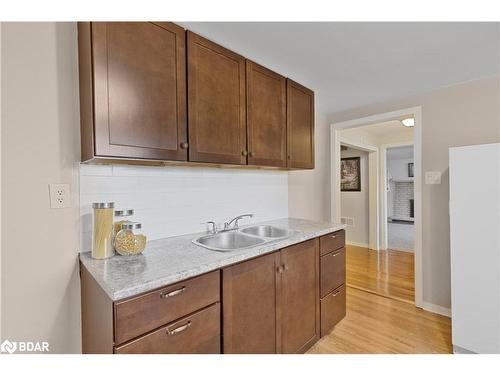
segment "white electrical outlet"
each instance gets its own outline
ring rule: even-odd
[[[70,201],[70,184],[49,184],[50,208],[66,208],[71,206]]]

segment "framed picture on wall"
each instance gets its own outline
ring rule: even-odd
[[[408,163],[408,177],[414,177],[414,163]]]
[[[349,157],[347,158],[341,158],[341,190],[346,192],[351,191],[361,191],[361,178],[360,161],[360,157]]]

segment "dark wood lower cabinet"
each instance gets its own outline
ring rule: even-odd
[[[321,278],[320,288],[321,292],[321,297],[323,297],[341,285],[345,283],[345,248],[341,248],[323,256],[320,258]]]
[[[119,301],[111,301],[93,277],[81,265],[82,301],[82,347],[84,353],[148,354],[155,353],[304,353],[322,336],[328,333],[346,314],[345,269],[345,248],[338,249],[320,257],[320,248],[326,242],[316,238],[284,248],[280,250],[173,284]]]
[[[320,269],[321,279],[320,283],[321,329],[321,337],[329,333],[339,321],[345,317],[346,313],[346,288],[345,283],[346,277],[345,230],[340,230],[320,237]]]
[[[281,353],[299,353],[304,352],[318,340],[320,335],[319,277],[319,254],[318,239],[314,239],[281,250],[281,262],[283,266],[281,289],[281,300],[279,304],[279,318],[281,325]]]
[[[220,353],[220,304],[217,303],[213,305],[168,325],[158,329],[144,336],[116,348],[114,353],[121,354],[214,354]]]
[[[303,353],[319,339],[320,331],[319,282],[319,256],[318,239],[314,239],[284,249],[278,252],[241,263],[223,270],[223,353]]]
[[[325,297],[321,299],[321,335],[322,337],[330,332],[338,322],[344,318],[346,314],[346,293],[345,284],[340,287],[329,294]]]
[[[273,253],[226,268],[222,270],[223,300],[223,347],[224,353],[276,353],[277,349],[276,332],[276,299],[278,276],[277,270],[279,266],[279,253]]]

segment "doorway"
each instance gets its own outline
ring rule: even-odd
[[[392,295],[396,299],[409,300],[418,307],[422,307],[422,267],[421,190],[421,107],[405,109],[338,123],[331,124],[331,132],[332,198],[331,203],[332,221],[338,222],[342,221],[341,163],[341,147],[351,144],[374,147],[368,167],[370,176],[375,176],[375,189],[369,187],[370,205],[372,209],[368,212],[369,229],[372,235],[367,247],[356,246],[354,242],[347,245],[353,247],[347,251],[348,261],[351,253],[351,272],[366,282],[366,289],[373,287],[384,296]],[[384,125],[401,126],[411,117],[412,123],[412,134],[410,139],[406,139],[404,143],[413,144],[413,161],[412,168],[414,185],[412,201],[407,204],[412,207],[413,224],[403,224],[412,226],[413,244],[406,249],[390,249],[388,235],[392,228],[392,223],[398,224],[397,219],[408,219],[409,215],[398,217],[388,211],[386,191],[387,185],[387,152],[396,147],[405,146],[400,140],[387,137],[382,141],[375,139],[369,134],[363,134],[363,127],[374,126],[384,130]],[[370,276],[366,274],[367,264],[373,272]],[[404,290],[402,294],[394,293],[398,290]],[[410,250],[413,246],[413,252],[399,250]],[[373,172],[377,166],[377,174]],[[357,133],[357,138],[352,136]]]
[[[382,162],[385,162],[384,170],[385,168],[385,217],[381,218],[386,222],[386,230],[382,237],[383,244],[382,248],[413,253],[414,251],[414,222],[415,218],[414,211],[414,165],[413,144],[405,145],[390,145],[384,146],[384,152],[382,152]]]

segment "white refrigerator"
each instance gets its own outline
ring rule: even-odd
[[[500,143],[449,148],[450,203],[451,267],[452,340],[455,353],[500,353]]]

